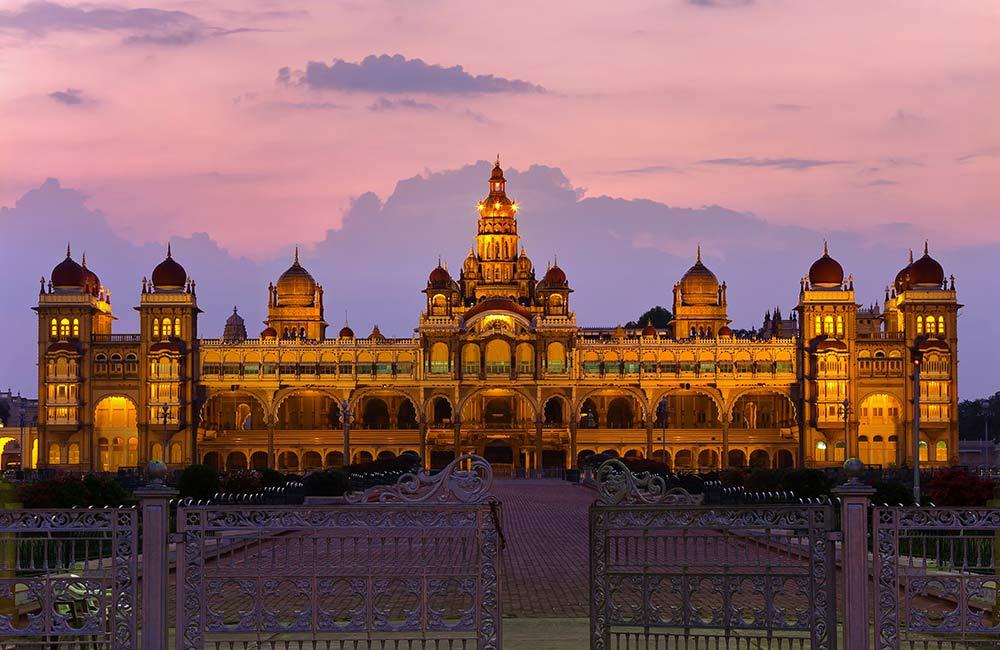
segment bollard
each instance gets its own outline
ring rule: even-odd
[[[845,483],[831,491],[841,499],[842,564],[844,591],[844,650],[869,650],[869,630],[868,609],[869,605],[868,536],[868,512],[869,498],[876,490],[858,480],[865,466],[858,458],[851,458],[844,462],[845,474],[851,478]]]
[[[170,523],[169,501],[179,492],[162,484],[167,472],[166,466],[161,460],[149,461],[146,474],[151,483],[133,492],[141,504],[142,546],[141,569],[142,580],[141,647],[145,650],[167,650],[168,642],[167,609],[168,567],[168,539]]]

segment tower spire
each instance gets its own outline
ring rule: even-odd
[[[698,243],[697,248],[697,256],[696,261],[697,263],[701,263],[701,248],[700,243]]]
[[[295,246],[294,255],[294,265],[299,265],[299,252],[298,245]]]
[[[68,260],[71,256],[70,242],[67,242],[66,255]]]
[[[171,244],[168,240],[167,254],[167,258],[172,258]]]
[[[85,250],[82,255],[82,267],[85,268],[86,268],[86,255]]]
[[[823,248],[824,255],[828,255],[828,244],[827,240],[824,240],[824,250]]]
[[[925,240],[924,253],[925,257],[927,255],[929,255],[928,244],[928,240]]]

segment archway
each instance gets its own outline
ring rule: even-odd
[[[698,459],[698,467],[705,469],[717,469],[718,467],[719,454],[716,450],[708,449],[704,449],[699,452]]]
[[[353,464],[360,465],[369,464],[373,462],[374,458],[371,452],[364,450],[362,450],[355,453],[352,460]]]
[[[794,465],[794,458],[792,452],[786,449],[778,449],[776,457],[777,469],[791,469]]]
[[[106,443],[103,447],[99,445],[99,470],[108,472],[117,471],[120,467],[137,466],[137,456],[130,466],[130,454],[125,441],[134,438],[137,444],[137,413],[135,405],[129,398],[122,396],[110,396],[102,399],[96,405],[94,415],[94,434],[99,440],[103,439]]]
[[[629,399],[624,397],[616,397],[608,404],[607,413],[607,425],[609,428],[622,429],[632,428],[634,424],[634,413]]]
[[[692,451],[687,449],[681,449],[676,452],[674,456],[674,465],[677,470],[689,470],[693,469],[693,462],[694,460]]]
[[[326,467],[331,468],[338,468],[344,466],[344,456],[342,452],[335,451],[331,451],[326,454],[325,463]]]
[[[507,441],[503,440],[492,440],[485,445],[484,450],[484,458],[492,464],[500,464],[513,465],[513,449]]]
[[[383,450],[378,453],[375,460],[382,462],[387,462],[392,461],[396,459],[396,455],[393,451],[389,450]]]
[[[509,427],[514,424],[513,397],[507,396],[491,397],[486,402],[484,410],[484,424],[488,427]]]
[[[598,413],[596,405],[592,399],[588,398],[582,403],[581,408],[579,426],[583,428],[597,428],[599,425]]]
[[[219,453],[214,451],[209,451],[203,457],[203,464],[217,471],[221,470],[221,458]]]
[[[323,392],[312,390],[297,390],[280,401],[278,408],[276,428],[288,430],[335,430],[341,428],[340,409],[337,400]]]
[[[367,429],[389,429],[390,420],[388,407],[385,401],[378,397],[370,397],[365,400],[362,410],[362,428]]]
[[[754,430],[787,430],[796,426],[794,406],[787,395],[771,390],[754,390],[743,394],[734,402],[730,411],[732,418],[731,431],[735,429]]]
[[[543,420],[546,425],[555,426],[560,426],[564,424],[564,403],[562,399],[558,397],[550,397],[545,403],[543,411]]]
[[[487,374],[501,375],[510,373],[511,367],[511,349],[510,345],[507,341],[500,339],[493,339],[487,343],[485,352],[486,362],[486,370]]]
[[[757,449],[750,454],[749,463],[750,467],[755,468],[770,468],[770,457],[767,451],[762,449]]]
[[[731,449],[728,453],[728,467],[741,468],[746,467],[747,463],[746,454],[741,449]]]
[[[577,466],[582,467],[589,459],[591,457],[595,455],[594,450],[586,449],[579,452],[577,456]]]
[[[263,451],[258,451],[251,454],[250,463],[251,467],[255,470],[265,470],[268,466],[268,454]]]
[[[284,451],[279,454],[278,459],[278,469],[284,471],[297,471],[299,468],[299,457],[295,452],[289,451]]]
[[[238,451],[233,451],[228,454],[226,461],[226,471],[243,470],[248,469],[248,463],[246,455],[242,452]]]
[[[627,460],[639,460],[643,459],[643,454],[641,450],[635,448],[631,448],[625,451],[624,458]]]
[[[862,400],[858,415],[858,456],[867,465],[891,466],[897,464],[897,450],[896,441],[902,432],[902,409],[898,398],[886,393],[875,393],[867,396]]]
[[[451,424],[453,416],[451,403],[445,397],[437,396],[432,401],[433,424],[436,426],[447,426]]]
[[[397,414],[397,428],[402,429],[415,429],[419,428],[416,411],[412,402],[408,399],[403,399],[399,407]]]
[[[652,452],[651,459],[656,462],[662,463],[669,468],[671,463],[671,456],[670,452],[662,449],[656,449]]]
[[[664,417],[667,428],[684,429],[718,429],[722,426],[719,421],[719,409],[714,397],[700,390],[675,390],[666,393],[656,402],[654,427],[660,429],[664,428]]]
[[[319,452],[310,450],[303,453],[303,469],[306,471],[321,469],[323,465],[323,459]]]

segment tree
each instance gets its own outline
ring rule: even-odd
[[[8,420],[10,413],[10,408],[9,403],[5,400],[0,400],[0,423],[3,423],[5,427],[9,424]]]
[[[989,397],[973,400],[965,400],[959,403],[959,438],[965,440],[983,440],[988,432],[990,440],[997,440],[1000,435],[1000,391]]]
[[[657,329],[666,329],[673,318],[671,311],[664,307],[657,305],[646,311],[635,321],[628,322],[624,327],[631,328],[643,327],[650,323]]]

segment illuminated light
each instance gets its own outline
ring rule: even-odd
[[[499,209],[501,206],[502,205],[498,202],[497,201],[494,205],[495,210],[496,209]]]
[[[515,212],[519,209],[519,205],[515,202],[513,202],[511,207]]]

